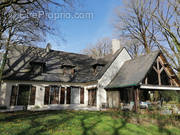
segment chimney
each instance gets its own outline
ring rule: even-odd
[[[121,40],[116,39],[112,39],[112,53],[114,54],[121,48],[120,41]]]
[[[51,51],[51,44],[49,42],[46,47],[46,51],[47,53]]]

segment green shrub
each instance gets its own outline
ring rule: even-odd
[[[149,112],[150,111],[156,110],[155,109],[155,107],[151,105],[148,107]]]
[[[39,109],[41,107],[37,105],[33,107],[35,108],[33,109]]]
[[[163,98],[166,102],[174,101],[174,103],[178,103],[179,102],[180,104],[180,92],[172,91],[162,91],[164,92],[160,92]]]

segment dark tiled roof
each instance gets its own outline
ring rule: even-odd
[[[7,63],[3,78],[5,80],[12,80],[35,81],[59,82],[83,83],[96,81],[101,78],[106,71],[112,63],[121,52],[123,48],[119,49],[114,55],[109,55],[102,59],[97,60],[90,57],[86,55],[80,54],[70,53],[61,51],[57,51],[51,50],[48,54],[45,49],[34,47],[21,46],[17,46],[11,50],[9,54]],[[137,59],[130,60],[124,63],[116,77],[112,81],[106,88],[111,88],[122,87],[130,85],[136,85],[143,79],[153,63],[160,51],[156,51],[147,55],[142,56],[135,58]],[[35,63],[46,64],[46,73],[34,74],[29,71],[31,67],[31,63]],[[62,69],[64,66],[71,67],[75,69],[75,74],[64,74]],[[93,68],[94,65],[100,66],[95,75]]]
[[[109,89],[121,88],[123,87],[136,86],[142,81],[152,66],[158,55],[159,55],[160,51],[156,51],[146,55],[140,56],[134,59],[126,61],[120,69],[120,70],[117,75],[106,88]]]
[[[96,60],[86,55],[81,54],[69,53],[61,51],[56,51],[52,50],[48,53],[46,53],[45,49],[34,47],[20,46],[16,46],[16,47],[12,49],[10,54],[9,55],[8,63],[6,67],[6,69],[4,73],[4,79],[7,80],[19,80],[30,81],[28,80],[34,81],[65,82],[75,82],[79,83],[95,81],[99,79],[101,70],[95,74],[92,65],[96,64],[100,64],[101,66],[105,66],[108,62],[109,61],[101,60]],[[42,63],[46,63],[46,71],[45,73],[37,74],[33,74],[29,72],[25,72],[22,70],[26,70],[30,68],[30,64],[28,64],[33,62]],[[74,75],[70,74],[64,74],[62,68],[63,66],[67,66],[74,67],[75,69],[75,73]]]

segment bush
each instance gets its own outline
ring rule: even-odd
[[[2,106],[1,104],[0,109],[1,110],[3,110],[7,109],[7,106],[2,105],[4,106]]]
[[[151,105],[148,107],[149,112],[150,111],[152,111],[156,110],[155,106]]]
[[[169,101],[168,104],[178,104],[178,102],[176,101]]]
[[[163,91],[165,92],[160,92],[163,98],[166,102],[174,101],[174,103],[178,103],[179,102],[180,104],[180,92],[174,91]]]
[[[41,107],[37,105],[33,107],[35,108],[33,109],[39,109]]]

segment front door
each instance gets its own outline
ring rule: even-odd
[[[91,106],[96,106],[96,97],[97,89],[89,89],[88,92],[88,105]]]

